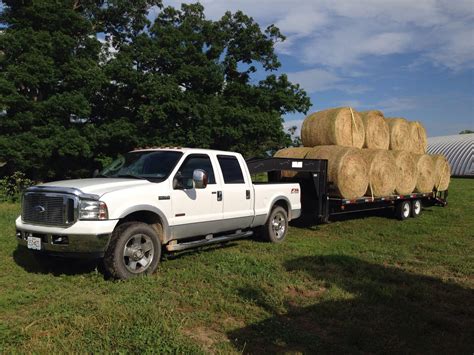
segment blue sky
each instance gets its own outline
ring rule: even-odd
[[[277,45],[277,52],[282,63],[281,73],[287,73],[291,80],[300,84],[309,93],[313,105],[310,112],[336,106],[349,105],[359,110],[380,109],[389,117],[405,117],[411,120],[419,120],[425,125],[429,136],[455,134],[464,129],[474,129],[474,0],[358,0],[203,0],[206,16],[216,20],[227,10],[235,11],[239,9],[251,16],[261,25],[276,24],[288,39]],[[285,126],[300,126],[305,115],[293,114],[285,117]],[[165,1],[165,5],[180,6],[181,1]]]

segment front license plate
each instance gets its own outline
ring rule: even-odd
[[[40,250],[41,250],[41,238],[35,237],[28,237],[27,240],[27,246],[29,249]]]

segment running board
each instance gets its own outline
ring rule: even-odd
[[[195,241],[179,243],[172,244],[168,244],[166,247],[168,251],[179,251],[197,247],[209,245],[238,239],[246,237],[253,235],[253,231],[249,231],[245,232],[241,232],[217,237],[209,237],[209,236],[204,239]]]

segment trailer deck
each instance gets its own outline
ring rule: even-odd
[[[301,190],[302,214],[311,215],[321,222],[328,222],[331,216],[348,213],[393,208],[398,219],[404,219],[410,216],[415,217],[421,213],[421,207],[437,205],[445,207],[447,203],[448,191],[439,192],[435,191],[428,193],[413,193],[406,195],[392,195],[381,197],[366,196],[355,199],[347,199],[328,196],[330,184],[327,177],[328,161],[317,159],[271,158],[264,159],[253,159],[246,161],[251,174],[268,173],[268,182],[294,181],[300,183]],[[297,173],[295,177],[289,179],[282,177],[281,171],[293,171]]]

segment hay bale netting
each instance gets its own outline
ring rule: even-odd
[[[285,158],[292,158],[303,159],[311,149],[312,148],[304,147],[291,147],[289,148],[285,148],[280,150],[275,153],[274,157]],[[284,178],[291,178],[295,177],[298,173],[294,171],[282,171],[281,173],[281,177]]]
[[[389,149],[392,150],[397,150],[412,151],[410,128],[409,124],[407,120],[403,118],[387,118],[386,121],[388,125],[389,129],[390,140]]]
[[[328,160],[328,181],[330,182],[329,191],[330,195],[350,199],[354,199],[363,196],[367,189],[368,185],[367,165],[360,150],[354,148],[330,145],[318,146],[311,149],[306,156],[307,159],[324,159]]]
[[[395,191],[397,194],[404,195],[411,194],[414,190],[417,182],[418,176],[418,170],[414,155],[412,153],[405,151],[390,151],[394,157],[397,170],[396,174],[397,180]]]
[[[417,181],[415,188],[415,192],[422,193],[429,193],[433,191],[434,183],[434,164],[433,160],[430,155],[424,154],[419,155],[417,154],[413,154],[415,161],[417,165],[418,174]]]
[[[439,155],[431,155],[434,165],[434,188],[438,191],[443,191],[447,190],[449,186],[450,180],[451,171],[449,163],[444,155],[437,154]]]
[[[313,113],[306,117],[303,123],[301,131],[301,137],[303,145],[307,147],[312,147],[320,145],[336,145],[350,147],[362,148],[364,143],[365,135],[364,125],[360,116],[356,111],[348,107],[330,109]]]
[[[427,136],[426,131],[423,125],[418,121],[409,122],[411,142],[412,146],[412,151],[417,154],[425,154],[427,150]]]
[[[382,112],[378,110],[373,110],[360,113],[364,126],[365,132],[365,138],[363,147],[371,149],[383,149],[387,150],[389,148],[390,140],[390,135],[389,128],[385,120],[384,116]]]
[[[367,164],[369,180],[369,185],[366,194],[367,196],[381,197],[391,195],[394,193],[397,181],[395,160],[392,154],[388,150],[374,149],[362,149],[361,152]]]

